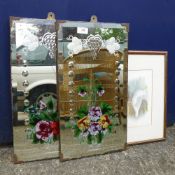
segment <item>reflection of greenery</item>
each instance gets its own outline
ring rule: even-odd
[[[105,28],[107,29],[96,28],[95,30],[95,34],[99,34],[102,38],[104,40],[111,39],[109,38],[114,37],[120,42],[124,42],[126,38],[126,33],[125,35],[124,29],[116,28]]]

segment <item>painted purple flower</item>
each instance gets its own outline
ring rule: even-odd
[[[99,133],[102,129],[98,122],[92,122],[88,130],[91,135],[95,135],[99,134]]]
[[[89,114],[91,121],[97,121],[100,117],[102,114],[101,108],[97,106],[97,107],[94,106],[90,108],[89,113]]]
[[[88,94],[87,93],[86,91],[80,91],[78,94],[79,96],[84,97]]]
[[[43,140],[43,141],[47,142],[49,138],[53,137],[53,133],[50,123],[51,122],[43,121],[44,120],[40,121],[36,124],[35,128],[36,132],[36,136],[39,140]]]
[[[105,90],[103,89],[99,90],[98,89],[97,93],[100,97],[101,96],[105,93]]]
[[[40,110],[42,110],[46,108],[48,106],[41,100],[40,99],[39,104]]]

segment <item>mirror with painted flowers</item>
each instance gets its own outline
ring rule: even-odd
[[[17,163],[28,161],[58,157],[59,124],[57,114],[56,79],[56,65],[55,67],[56,57],[55,51],[56,45],[56,41],[55,20],[37,19],[23,18],[11,17],[10,21],[11,25],[11,67],[12,89],[13,104],[12,108],[13,114],[13,128],[14,158],[14,162]]]
[[[126,104],[127,100],[127,60],[128,38],[128,25],[124,24],[106,23],[76,22],[67,22],[59,23],[58,40],[58,61],[57,68],[58,92],[59,104],[58,102],[60,125],[60,159],[65,160],[106,153],[125,149],[126,143],[126,126],[127,108]]]

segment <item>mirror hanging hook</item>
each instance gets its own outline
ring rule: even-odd
[[[55,14],[53,12],[49,12],[47,16],[47,19],[50,20],[54,20],[55,18]]]
[[[94,23],[98,22],[98,19],[96,15],[92,15],[90,21],[90,22],[94,22]]]

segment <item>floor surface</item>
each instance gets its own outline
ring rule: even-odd
[[[175,126],[167,128],[167,139],[166,141],[147,144],[132,146],[128,147],[127,151],[113,153],[99,156],[95,156],[91,157],[68,161],[62,163],[57,159],[38,161],[19,164],[14,165],[12,162],[11,155],[13,151],[11,147],[6,147],[0,148],[0,175],[175,175]]]

